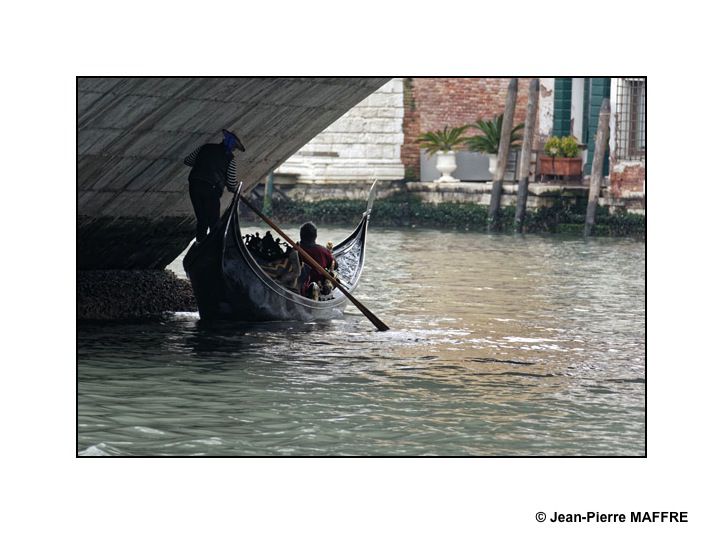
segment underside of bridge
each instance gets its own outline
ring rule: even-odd
[[[187,191],[188,168],[183,165],[183,158],[201,144],[221,141],[221,128],[230,129],[240,136],[247,150],[238,156],[238,175],[246,192],[311,139],[390,78],[82,78],[77,78],[77,178],[78,200],[77,218],[78,270],[128,269],[162,269],[179,255],[194,236],[195,220]],[[229,201],[226,193],[223,206]]]

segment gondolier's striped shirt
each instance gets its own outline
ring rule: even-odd
[[[233,156],[227,168],[225,183],[228,189],[229,190],[234,193],[237,188],[238,184],[236,170],[236,161],[234,156]],[[196,148],[196,149],[184,159],[184,164],[192,168],[195,164],[195,161],[202,146]]]

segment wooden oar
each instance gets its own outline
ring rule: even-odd
[[[319,264],[306,252],[291,239],[275,224],[252,205],[244,196],[240,195],[241,201],[245,204],[256,214],[271,227],[293,248],[297,251],[304,261],[329,280],[371,321],[379,331],[384,331],[389,330],[389,327],[376,316],[358,300],[336,279]]]

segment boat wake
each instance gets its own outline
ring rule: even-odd
[[[102,442],[98,445],[92,445],[84,450],[78,452],[78,456],[88,457],[97,456],[110,456],[111,454],[104,451],[101,447],[104,446]]]

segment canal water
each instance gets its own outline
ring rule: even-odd
[[[645,243],[632,240],[496,235],[426,230],[385,230],[371,227],[364,275],[356,296],[392,328],[381,334],[351,305],[343,319],[316,323],[201,323],[197,313],[174,313],[157,322],[128,324],[78,324],[78,454],[83,455],[251,456],[340,455],[429,456],[637,456],[645,454]],[[322,227],[318,240],[339,242],[351,229]],[[180,260],[170,267],[182,275]]]

